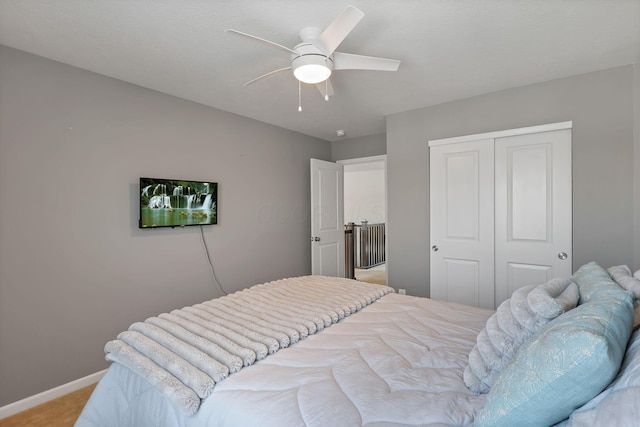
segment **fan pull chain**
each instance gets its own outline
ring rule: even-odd
[[[302,82],[298,81],[299,85],[297,86],[299,86],[298,90],[299,94],[299,102],[298,111],[300,112],[302,111],[301,100],[301,83]]]
[[[325,98],[324,96],[325,101],[329,101],[328,88],[328,83],[329,79],[327,78],[325,81]]]

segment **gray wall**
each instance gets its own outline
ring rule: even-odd
[[[640,269],[640,53],[637,62],[634,67],[634,262],[635,270]]]
[[[386,134],[378,134],[373,135],[331,142],[331,156],[333,161],[375,156],[386,154]]]
[[[634,237],[633,232],[633,158],[634,153],[633,92],[634,73],[631,65],[503,91],[390,116],[387,120],[388,213],[388,276],[391,286],[405,288],[410,295],[429,296],[429,167],[428,140],[573,120],[573,240],[574,268],[593,259],[606,267],[615,264],[633,264]]]
[[[310,273],[310,248],[307,238],[310,227],[309,158],[331,159],[331,143],[322,141],[7,48],[0,48],[0,407],[106,368],[103,346],[133,322],[159,313],[219,296],[205,257],[199,228],[138,230],[138,177],[145,176],[218,181],[219,185],[219,225],[204,227],[204,234],[219,281],[230,292],[273,279]]]

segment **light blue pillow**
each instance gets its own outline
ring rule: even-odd
[[[573,411],[598,394],[612,381],[619,369],[632,328],[634,315],[632,295],[615,284],[604,270],[594,262],[583,267],[571,278],[580,287],[582,305],[558,317],[522,346],[511,363],[505,368],[488,394],[485,404],[475,419],[475,426],[535,426],[552,425],[566,419]]]
[[[575,283],[579,285],[580,297],[579,305],[597,299],[601,299],[601,294],[608,295],[612,290],[611,284],[618,286],[613,280],[607,271],[606,271],[595,262],[591,262],[582,266],[576,271],[572,277]]]
[[[640,418],[640,377],[640,331],[636,331],[631,337],[621,368],[615,380],[600,394],[572,413],[567,425],[571,427],[586,426],[632,426],[637,425]]]

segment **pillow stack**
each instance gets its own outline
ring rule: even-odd
[[[604,269],[593,262],[581,267],[571,279],[579,286],[580,305],[549,323],[537,334],[521,346],[513,360],[503,371],[488,394],[484,406],[476,416],[474,426],[479,427],[490,426],[497,427],[553,425],[567,418],[576,409],[598,394],[610,384],[619,370],[632,329],[634,313],[632,294],[618,286]]]
[[[476,345],[469,355],[469,362],[464,372],[464,382],[470,390],[476,393],[487,393],[504,368],[511,360],[523,342],[532,336],[550,321],[566,311],[575,307],[579,299],[578,285],[567,279],[554,279],[544,284],[528,286],[516,290],[510,299],[503,302],[494,315],[489,318],[485,327],[478,336]]]

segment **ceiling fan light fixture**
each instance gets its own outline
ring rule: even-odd
[[[332,71],[330,66],[331,62],[324,56],[311,54],[313,55],[301,55],[292,60],[292,65],[294,76],[301,82],[309,84],[316,84],[327,80],[330,76]]]
[[[331,73],[330,69],[323,65],[313,64],[307,64],[299,67],[294,70],[294,74],[297,79],[304,83],[311,84],[316,84],[322,82],[326,80],[330,77]]]

